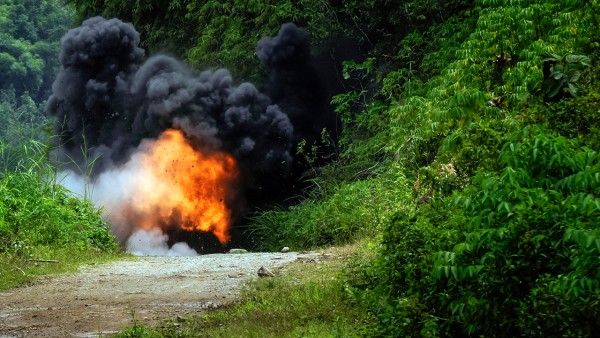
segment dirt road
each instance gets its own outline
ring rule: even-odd
[[[138,322],[151,325],[176,316],[206,311],[234,301],[238,295],[244,280],[257,277],[258,269],[263,266],[276,273],[279,268],[298,259],[310,259],[317,254],[289,253],[216,254],[193,257],[141,257],[131,261],[121,261],[98,266],[84,266],[76,273],[55,277],[40,281],[33,285],[0,293],[0,337],[95,337],[102,334],[114,333],[124,326],[131,325],[133,314]]]

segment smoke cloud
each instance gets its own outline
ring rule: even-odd
[[[269,71],[270,76],[267,91],[268,95],[287,115],[294,127],[294,141],[305,140],[311,144],[320,135],[323,128],[331,129],[335,124],[335,115],[330,111],[329,101],[331,93],[325,86],[314,63],[311,53],[310,35],[305,31],[297,27],[292,23],[285,23],[281,28],[277,36],[272,38],[264,37],[258,42],[257,54],[262,63]]]
[[[70,172],[70,178],[65,178],[65,185],[73,190],[83,192],[75,186],[85,184],[80,175],[87,172],[93,185],[92,201],[105,207],[114,232],[123,244],[134,238],[134,251],[149,253],[140,248],[140,243],[152,243],[150,252],[164,252],[166,241],[162,232],[139,230],[137,225],[125,220],[116,212],[125,198],[130,198],[128,191],[132,177],[139,176],[134,159],[144,141],[157,139],[166,129],[181,130],[192,146],[205,152],[224,151],[234,156],[242,172],[241,192],[259,191],[263,194],[275,194],[289,183],[289,176],[294,167],[293,149],[297,141],[315,139],[322,129],[330,124],[332,116],[326,116],[327,99],[311,61],[309,33],[291,24],[283,25],[277,37],[261,39],[257,48],[257,54],[270,75],[265,94],[250,83],[235,84],[229,71],[221,69],[198,72],[171,56],[157,55],[145,59],[144,50],[139,47],[139,34],[132,25],[119,20],[94,17],[66,33],[61,40],[62,50],[60,55],[61,69],[53,85],[53,93],[47,102],[47,113],[57,119],[55,127],[59,149],[52,155],[63,164],[65,173]],[[234,201],[226,201],[239,205],[231,208],[239,211],[244,198],[240,196]],[[184,247],[180,252],[191,253]]]
[[[291,164],[291,148],[294,129],[287,115],[265,95],[260,93],[250,82],[235,86],[228,70],[205,71],[199,74],[172,57],[161,55],[151,57],[140,65],[144,51],[138,47],[139,35],[132,26],[115,19],[108,20],[96,17],[83,22],[81,27],[69,31],[61,40],[63,48],[60,57],[62,68],[53,85],[53,93],[48,102],[47,112],[58,119],[55,130],[60,137],[61,150],[57,154],[65,163],[84,164],[87,158],[99,158],[94,165],[93,175],[97,175],[109,168],[123,164],[143,139],[156,137],[167,128],[177,128],[206,147],[221,148],[239,157],[251,171],[286,172]],[[90,152],[87,156],[82,149]]]
[[[159,229],[155,228],[150,230],[140,229],[136,230],[129,238],[127,242],[127,250],[133,254],[139,256],[195,256],[199,254],[196,251],[183,242],[179,242],[169,247],[168,242],[168,236]]]

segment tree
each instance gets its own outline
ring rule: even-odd
[[[7,158],[20,160],[20,147],[30,140],[43,142],[47,140],[48,121],[43,112],[45,103],[50,93],[52,83],[58,70],[58,56],[60,49],[60,37],[68,30],[73,12],[59,0],[0,0],[0,74],[0,139],[2,150],[0,161],[0,169],[12,168],[17,163],[6,163]],[[14,153],[19,156],[10,156]]]
[[[69,8],[64,6],[60,0],[26,0],[22,1],[10,0],[0,0],[0,72],[4,75],[0,81],[0,89],[7,90],[13,88],[18,97],[26,92],[38,103],[44,100],[48,97],[53,79],[58,69],[58,56],[60,48],[60,37],[68,30],[73,13]]]

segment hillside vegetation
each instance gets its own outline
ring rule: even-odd
[[[74,13],[59,0],[37,1],[0,0],[0,96],[0,291],[30,281],[34,275],[73,270],[78,264],[107,259],[116,256],[119,251],[108,225],[100,218],[100,211],[88,201],[74,198],[72,194],[60,185],[56,164],[50,162],[48,154],[51,150],[47,144],[50,138],[50,123],[43,113],[45,103],[58,68],[58,54],[60,46],[60,38],[69,27]]]
[[[322,140],[309,144],[298,142],[298,155],[312,168],[301,202],[256,212],[250,218],[247,232],[257,249],[272,250],[285,246],[302,249],[349,243],[369,237],[375,255],[358,259],[335,281],[353,307],[375,318],[363,334],[371,336],[466,336],[591,337],[600,330],[600,42],[600,0],[563,0],[389,1],[217,1],[67,0],[76,10],[79,21],[93,15],[114,16],[133,23],[142,35],[143,46],[151,52],[166,51],[179,55],[198,68],[227,66],[236,77],[265,83],[265,73],[255,53],[256,44],[262,36],[274,36],[283,23],[292,21],[312,34],[313,54],[335,56],[345,43],[358,52],[349,60],[338,60],[342,91],[330,100],[340,121],[340,131],[324,130]],[[87,247],[107,243],[99,220],[73,243]],[[51,190],[52,203],[79,204],[62,196],[60,191]],[[19,243],[21,232],[4,225],[0,230],[10,234],[11,243]],[[77,216],[98,215],[82,201]],[[34,62],[22,56],[23,69],[37,69]],[[8,186],[10,175],[4,174],[2,184]],[[21,96],[16,87],[6,95]]]
[[[14,150],[7,159],[4,145],[0,145],[0,155],[8,163],[14,163],[12,169],[0,172],[0,291],[30,281],[34,275],[68,271],[83,263],[106,260],[118,255],[119,249],[107,223],[102,220],[100,211],[87,200],[76,198],[59,183],[55,166],[48,162],[47,148],[42,144],[32,141],[21,146],[21,153],[15,154]]]
[[[60,38],[68,29],[72,21],[73,11],[63,5],[60,0],[30,0],[26,1],[0,0],[0,71],[2,75],[0,82],[0,137],[7,146],[17,146],[31,139],[43,142],[47,141],[48,136],[43,130],[48,122],[43,113],[45,102],[51,91],[51,86],[58,70],[58,55],[60,47]]]

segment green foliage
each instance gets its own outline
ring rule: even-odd
[[[48,150],[43,144],[33,141],[20,147],[20,153],[15,153],[15,148],[8,149],[0,143],[0,153],[3,163],[10,163],[11,170],[5,168],[2,172],[0,178],[0,291],[30,281],[33,275],[73,271],[79,264],[110,259],[118,254],[119,250],[117,243],[108,226],[100,217],[100,211],[89,202],[77,199],[57,182],[55,168],[47,161]],[[28,259],[41,259],[58,260],[57,264],[36,263]]]
[[[553,137],[543,133],[526,130],[514,140],[505,145],[499,160],[507,167],[497,174],[488,175],[481,173],[476,177],[474,189],[456,198],[455,203],[462,204],[469,219],[469,231],[462,242],[455,245],[453,249],[436,254],[432,274],[449,298],[446,310],[455,317],[454,322],[464,322],[462,331],[469,334],[547,336],[559,333],[575,337],[591,336],[599,327],[600,304],[598,258],[600,246],[600,229],[597,221],[600,216],[600,159],[595,151],[585,148],[578,148],[576,143],[561,137]],[[555,317],[550,323],[544,322],[548,317]]]
[[[378,336],[590,336],[599,326],[599,264],[596,243],[598,236],[598,159],[595,152],[575,141],[552,135],[551,131],[527,126],[540,122],[597,150],[597,70],[583,53],[595,54],[589,43],[595,39],[591,33],[599,28],[593,13],[600,5],[596,2],[568,1],[479,1],[471,16],[477,20],[473,27],[467,19],[460,28],[452,27],[457,21],[449,20],[434,28],[450,32],[448,44],[438,51],[431,48],[421,63],[409,61],[420,56],[408,47],[424,46],[423,33],[408,35],[398,59],[408,63],[406,69],[392,72],[384,79],[384,95],[393,102],[388,112],[389,128],[384,148],[388,154],[395,154],[395,162],[406,174],[415,178],[413,196],[402,201],[408,207],[399,212],[383,230],[381,256],[372,267],[365,267],[363,278],[348,281],[350,294],[378,316],[379,324],[372,334]],[[549,52],[555,54],[558,67],[550,68],[555,87],[566,92],[577,83],[581,85],[576,100],[557,94],[555,102],[542,102],[549,82],[544,83],[543,66]]]
[[[334,244],[338,245],[346,243],[376,232],[381,225],[387,223],[390,216],[402,207],[398,203],[407,193],[407,181],[403,177],[382,175],[378,177],[332,188],[317,194],[314,199],[308,199],[298,205],[290,206],[288,210],[273,210],[260,212],[252,220],[249,229],[258,249],[269,250],[277,250],[284,245],[296,249]]]
[[[0,90],[14,90],[18,96],[28,93],[36,103],[41,103],[49,96],[52,82],[58,69],[58,57],[60,46],[60,38],[67,30],[71,22],[72,12],[59,0],[18,1],[12,0],[1,0],[0,5],[0,72],[4,75],[0,80]]]
[[[525,118],[533,123],[537,123],[542,124],[566,137],[579,139],[584,143],[594,149],[599,149],[600,145],[600,91],[597,89],[600,78],[600,68],[596,66],[582,74],[590,80],[583,83],[579,86],[577,98],[571,98],[567,97],[557,102],[547,102],[542,105],[538,105],[533,107],[526,112]]]
[[[597,4],[545,1],[514,3],[502,1],[481,1],[476,13],[477,22],[473,31],[469,30],[471,20],[466,20],[462,30],[455,28],[456,22],[448,20],[449,28],[438,28],[449,33],[447,42],[454,44],[442,49],[443,53],[434,52],[424,57],[423,67],[431,74],[440,73],[425,84],[412,89],[403,91],[398,100],[400,104],[390,109],[394,145],[387,143],[390,148],[408,150],[405,165],[412,165],[413,159],[411,145],[423,144],[407,141],[446,137],[456,130],[474,124],[487,124],[490,119],[518,117],[514,108],[524,108],[531,99],[531,94],[539,88],[543,79],[542,67],[544,56],[548,52],[561,53],[584,48],[591,38],[587,33],[583,35],[577,32],[593,31],[594,20],[590,13]],[[437,152],[437,147],[427,152]],[[462,167],[462,163],[457,162],[457,167]],[[445,43],[441,38],[439,44]],[[462,41],[455,38],[462,37]]]
[[[261,37],[275,34],[283,23],[291,21],[303,26],[302,18],[314,17],[316,21],[326,18],[327,9],[322,8],[318,11],[302,2],[286,1],[282,2],[236,1],[224,3],[220,1],[172,1],[168,4],[160,1],[133,1],[111,0],[96,1],[82,0],[69,0],[77,9],[80,21],[95,14],[110,17],[118,17],[123,20],[132,22],[141,33],[144,46],[153,51],[167,50],[187,57],[194,65],[201,67],[225,67],[246,78],[252,78],[260,73],[258,60],[255,56],[256,44]]]
[[[432,23],[444,21],[455,13],[473,5],[470,1],[457,1],[449,2],[440,0],[420,1],[404,1],[402,6],[386,0],[350,1],[255,1],[239,0],[226,2],[218,1],[177,0],[166,3],[158,1],[90,0],[67,0],[75,6],[80,20],[95,15],[114,16],[126,21],[131,21],[141,33],[145,46],[153,51],[166,50],[183,55],[196,66],[209,67],[226,67],[245,79],[255,80],[262,74],[255,53],[256,43],[264,36],[273,36],[284,22],[292,22],[309,30],[317,46],[323,46],[343,36],[351,38],[370,48],[390,49],[414,27],[429,27]]]
[[[409,67],[387,74],[382,91],[392,102],[389,110],[383,113],[385,128],[374,135],[386,135],[378,140],[375,136],[368,139],[372,149],[382,149],[384,154],[393,157],[409,176],[416,176],[421,192],[417,198],[448,195],[454,189],[463,189],[477,170],[496,170],[500,167],[497,161],[500,148],[510,133],[523,127],[531,119],[522,117],[523,111],[535,111],[539,119],[562,129],[572,137],[585,137],[593,142],[595,124],[585,127],[585,122],[595,122],[594,84],[582,83],[582,92],[587,100],[560,104],[568,107],[539,105],[534,107],[529,106],[541,100],[544,57],[549,53],[568,56],[561,59],[570,65],[568,78],[572,86],[581,71],[589,65],[589,59],[576,53],[577,49],[590,51],[588,43],[595,38],[587,32],[597,30],[597,22],[591,13],[598,8],[598,3],[575,1],[566,2],[550,1],[517,2],[511,1],[479,1],[474,9],[453,17],[439,25],[432,26],[431,31],[407,35],[398,55]],[[456,174],[440,180],[437,172],[447,165],[452,165]],[[429,51],[420,64],[415,45]],[[433,37],[432,46],[440,46],[439,51],[423,42],[426,33]],[[558,112],[549,117],[549,109],[554,109]]]
[[[449,247],[460,238],[465,218],[461,213],[447,206],[442,199],[434,199],[431,204],[410,204],[405,211],[397,213],[384,229],[379,259],[370,267],[366,269],[366,278],[360,283],[350,280],[348,285],[350,293],[360,303],[375,314],[379,320],[378,326],[374,328],[373,336],[418,336],[420,331],[425,329],[425,323],[436,323],[435,319],[439,314],[430,312],[427,297],[428,288],[432,283],[431,268],[432,254]]]
[[[41,246],[60,247],[72,246],[81,249],[96,249],[112,251],[116,250],[117,246],[108,226],[100,217],[100,211],[91,205],[90,201],[82,201],[71,196],[69,192],[57,182],[55,169],[47,162],[47,149],[39,143],[32,143],[21,148],[23,152],[18,158],[14,171],[5,170],[0,181],[0,253],[5,253],[28,256],[30,248]],[[1,147],[0,152],[3,156],[7,155]],[[10,162],[9,158],[4,162]]]
[[[355,89],[335,96],[331,100],[343,126],[338,142],[340,150],[340,160],[355,163],[365,163],[369,166],[373,166],[373,164],[385,162],[386,154],[382,146],[383,140],[389,137],[385,123],[389,120],[387,104],[378,100],[374,97],[375,89],[379,87],[381,81],[377,79],[376,60],[373,58],[369,58],[363,62],[359,63],[352,61],[343,62],[343,78],[352,79],[356,82]]]
[[[353,294],[378,315],[380,322],[374,335],[427,335],[434,331],[436,336],[553,336],[557,334],[575,337],[592,336],[600,326],[600,276],[599,272],[600,228],[597,221],[600,216],[600,158],[597,153],[563,137],[551,136],[542,130],[526,128],[523,132],[514,133],[512,141],[505,143],[498,159],[503,167],[499,172],[479,171],[472,186],[455,195],[414,206],[407,212],[397,214],[385,229],[381,257],[368,273],[373,280],[362,285],[363,292],[354,289]]]
[[[591,61],[587,56],[568,54],[564,56],[560,56],[555,54],[550,54],[543,60],[547,65],[548,69],[548,73],[545,77],[544,81],[542,85],[542,90],[545,96],[549,99],[561,96],[563,90],[566,88],[571,96],[576,97],[578,96],[578,89],[575,83],[580,79],[582,70],[591,66]]]
[[[75,7],[78,19],[80,22],[90,17],[99,15],[109,18],[115,17],[128,22],[132,22],[136,28],[142,35],[141,42],[144,47],[149,48],[154,52],[165,51],[180,53],[186,48],[190,47],[195,35],[202,27],[197,27],[186,19],[187,10],[186,6],[191,5],[189,0],[159,1],[136,0],[132,1],[114,0],[66,0],[65,2]]]
[[[15,169],[21,159],[19,155],[23,155],[23,145],[31,141],[46,143],[48,140],[49,121],[43,113],[43,105],[37,105],[27,92],[23,93],[20,97],[15,97],[15,90],[0,90],[0,133],[0,143],[2,147],[2,156],[0,156],[0,170]]]
[[[78,264],[101,260],[115,255],[119,250],[107,224],[101,219],[99,210],[86,201],[77,200],[57,182],[56,169],[49,163],[47,146],[50,123],[42,112],[58,67],[59,39],[70,25],[72,12],[59,0],[27,1],[0,0],[0,71],[3,75],[0,81],[0,288],[5,289],[30,281],[33,275],[68,271],[72,271]],[[29,259],[43,259],[58,260],[57,264],[38,263]]]

